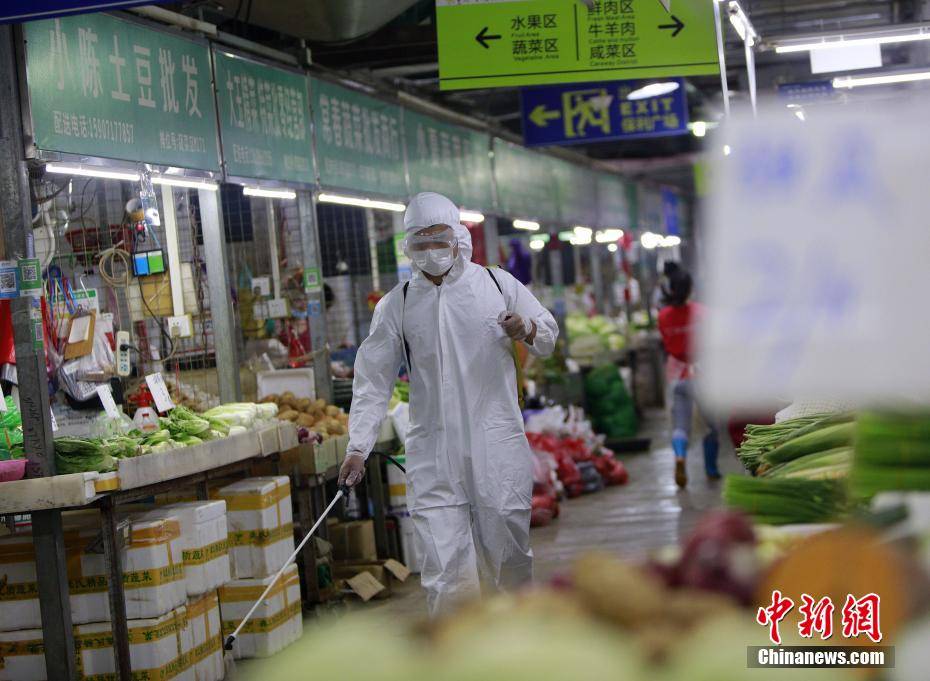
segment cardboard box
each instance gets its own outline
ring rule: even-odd
[[[296,456],[299,473],[307,475],[322,475],[331,466],[325,444],[321,445],[317,445],[309,443],[304,443],[282,454],[282,461],[290,461],[290,456]]]
[[[396,560],[390,560],[367,563],[338,564],[334,566],[334,578],[339,579],[344,579],[349,587],[365,601],[372,598],[381,599],[391,596],[394,581],[403,582],[409,577],[410,571]],[[352,579],[365,572],[384,588],[378,590],[370,580],[358,580]]]
[[[328,538],[333,547],[333,556],[335,560],[347,562],[374,562],[378,559],[372,520],[361,520],[342,523],[337,522],[328,526]]]
[[[222,646],[222,635],[218,596],[216,590],[188,602],[185,632],[191,639],[192,648],[188,662],[196,681],[221,681],[225,673]]]

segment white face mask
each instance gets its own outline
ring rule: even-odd
[[[411,258],[417,267],[428,274],[435,276],[439,276],[444,274],[450,270],[454,263],[453,248],[449,247],[430,249],[411,253]]]

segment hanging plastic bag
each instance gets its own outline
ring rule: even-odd
[[[93,340],[91,352],[81,357],[65,361],[61,366],[58,372],[61,388],[76,401],[84,402],[96,396],[96,386],[109,380],[115,373],[115,356],[111,341],[113,334],[112,314],[101,314],[94,325]]]

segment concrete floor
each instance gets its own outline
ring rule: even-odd
[[[535,577],[543,581],[564,570],[574,557],[591,550],[607,551],[632,559],[639,558],[666,546],[677,544],[703,512],[720,505],[721,482],[709,482],[704,473],[699,439],[692,447],[688,462],[689,484],[685,490],[678,490],[673,479],[674,456],[667,439],[667,416],[661,410],[647,414],[642,430],[643,435],[653,437],[653,449],[647,453],[625,455],[621,457],[628,469],[630,477],[628,484],[562,502],[560,517],[548,526],[531,530],[531,541],[535,556]],[[414,574],[389,599],[370,602],[359,608],[405,619],[420,618],[426,614],[425,596]],[[723,474],[739,472],[741,468],[729,445],[721,447],[720,467]]]

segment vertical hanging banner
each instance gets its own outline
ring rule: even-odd
[[[401,143],[400,106],[312,77],[310,84],[319,178],[321,186],[365,193],[373,193],[397,198],[407,195],[404,161]]]
[[[598,217],[597,208],[597,186],[594,172],[587,168],[558,158],[551,158],[553,170],[557,191],[561,221],[566,224],[594,227]]]
[[[475,209],[491,210],[493,203],[491,184],[490,135],[444,122],[410,110],[403,109],[406,155],[411,194],[423,191],[434,191],[445,195],[460,205]]]
[[[493,139],[494,156],[494,172],[497,186],[499,209],[503,214],[515,218],[530,218],[542,220],[559,221],[560,215],[552,158],[498,138]]]
[[[219,170],[219,153],[209,51],[206,44],[105,14],[86,14],[25,24],[27,79],[36,147],[53,151],[206,170]]]
[[[635,228],[634,219],[634,211],[631,205],[631,193],[630,186],[619,176],[608,173],[598,173],[596,179],[597,188],[598,226],[604,228],[611,228],[630,229]]]
[[[718,74],[719,68],[712,0],[681,0],[669,11],[656,0],[437,0],[437,25],[439,49],[440,88],[445,90],[598,81],[606,79],[658,78]]]
[[[314,182],[313,162],[306,77],[301,73],[260,63],[235,54],[214,49],[217,97],[221,136],[227,173],[233,176],[292,181],[310,184]]]

